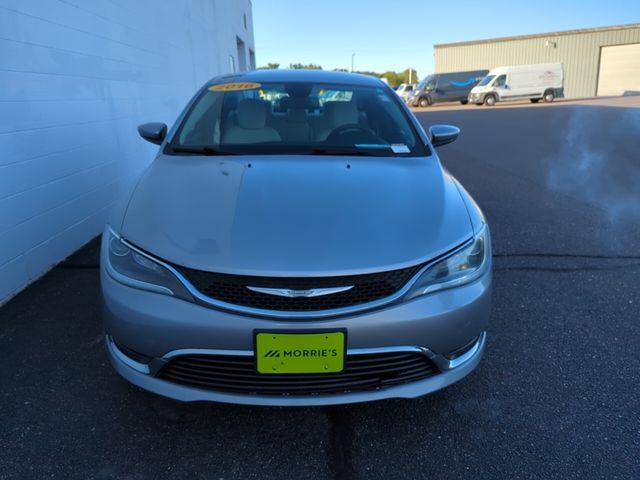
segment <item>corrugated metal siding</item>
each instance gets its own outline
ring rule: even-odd
[[[600,54],[600,47],[605,46],[635,43],[640,43],[640,27],[633,28],[565,35],[559,34],[551,34],[547,37],[520,39],[475,44],[436,46],[435,51],[435,72],[440,73],[479,69],[490,69],[500,66],[560,62],[565,66],[565,95],[569,98],[596,96]],[[545,45],[547,41],[555,43],[556,47]]]

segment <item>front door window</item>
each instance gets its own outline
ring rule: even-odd
[[[498,76],[494,83],[494,87],[499,88],[504,87],[506,84],[506,75],[502,75]]]

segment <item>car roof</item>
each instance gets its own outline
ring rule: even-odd
[[[247,72],[223,75],[215,77],[208,82],[207,86],[224,83],[239,82],[272,82],[277,83],[296,82],[332,83],[356,86],[368,86],[379,87],[386,84],[374,76],[352,73],[331,71],[315,70],[306,70],[302,69],[296,70],[277,69],[275,70],[258,70]]]

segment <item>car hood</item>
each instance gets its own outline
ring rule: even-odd
[[[308,156],[252,156],[232,157],[168,156],[160,155],[153,163],[142,178],[132,196],[122,223],[122,236],[137,246],[156,256],[175,264],[197,269],[227,273],[268,276],[306,275],[310,276],[341,275],[389,270],[418,264],[438,256],[461,244],[472,236],[472,227],[465,205],[451,177],[443,171],[436,157],[421,158]]]

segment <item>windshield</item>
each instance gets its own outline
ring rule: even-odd
[[[165,153],[238,154],[346,154],[389,156],[421,156],[430,155],[429,149],[423,145],[406,112],[402,109],[396,96],[389,88],[303,82],[289,83],[229,83],[210,86],[196,101],[179,127]]]
[[[432,89],[432,88],[435,84],[435,75],[429,75],[419,82],[416,87],[416,90],[422,90],[426,88],[427,90]]]
[[[489,84],[495,77],[495,75],[486,75],[478,84],[478,86],[485,86]]]

